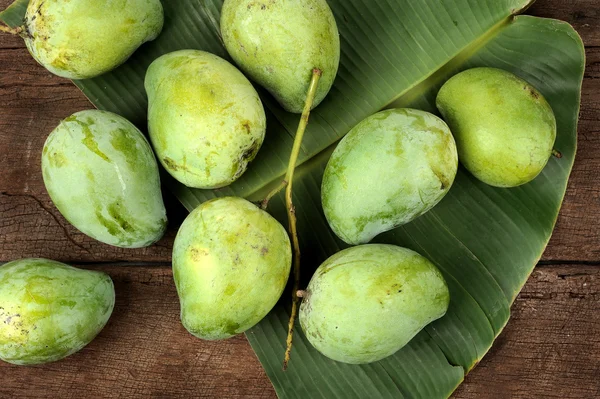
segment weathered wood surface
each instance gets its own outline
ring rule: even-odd
[[[68,224],[52,205],[43,187],[39,163],[40,151],[47,135],[63,117],[91,106],[84,96],[69,82],[51,75],[35,63],[19,38],[0,34],[0,222],[0,262],[31,256],[47,257],[108,271],[115,281],[118,294],[117,307],[109,324],[95,341],[81,352],[63,361],[50,365],[26,368],[0,364],[0,397],[154,397],[161,396],[274,398],[274,391],[243,336],[224,342],[212,343],[199,341],[188,335],[178,321],[178,305],[169,267],[170,254],[176,227],[185,213],[175,200],[167,194],[171,228],[166,237],[153,247],[139,250],[123,250],[100,244],[86,237]],[[528,13],[569,21],[579,31],[586,45],[588,59],[582,97],[578,155],[555,233],[539,265],[512,309],[512,319],[489,353],[454,395],[458,398],[549,397],[564,398],[600,397],[600,267],[600,181],[600,66],[600,6],[596,0],[539,0]],[[0,10],[9,4],[11,0],[0,0]]]

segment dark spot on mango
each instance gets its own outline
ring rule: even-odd
[[[172,171],[176,171],[181,170],[193,175],[199,175],[190,169],[185,165],[186,164],[182,165],[177,164],[174,160],[168,157],[166,157],[162,159],[166,168]],[[207,171],[207,175],[210,176],[210,171]],[[184,157],[184,161],[185,163],[185,159]]]
[[[435,175],[440,182],[440,190],[442,190],[442,191],[449,187],[450,184],[446,177],[445,177],[443,173],[442,174],[439,170],[433,169],[432,170],[433,174]]]
[[[529,92],[530,96],[534,98],[535,99],[539,99],[540,96],[534,88],[528,85],[526,85],[522,88],[525,90]]]
[[[180,168],[179,167],[175,161],[168,157],[163,158],[163,160],[166,167],[171,170],[176,171]]]
[[[22,316],[20,314],[16,314],[11,316],[10,316],[5,319],[4,323],[6,324],[10,324],[13,318],[17,318]]]
[[[258,140],[255,140],[248,149],[246,149],[242,155],[242,160],[244,160],[248,162],[252,161],[256,155],[259,145]]]
[[[245,119],[242,123],[242,128],[245,129],[247,134],[251,134],[251,128],[250,121],[246,120]]]
[[[535,99],[539,99],[539,95],[534,89],[530,89],[530,93],[533,98]]]
[[[208,251],[204,250],[205,249],[191,248],[190,251],[192,260],[196,261],[200,261],[201,258],[209,255]]]

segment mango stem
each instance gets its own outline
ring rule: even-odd
[[[286,343],[286,350],[283,365],[283,370],[286,371],[290,358],[293,339],[294,326],[298,311],[299,299],[297,293],[299,289],[300,277],[300,250],[297,229],[296,211],[292,200],[293,178],[305,130],[307,125],[317,89],[318,83],[322,73],[320,69],[314,68],[312,72],[312,76],[303,111],[296,134],[285,178],[287,184],[285,196],[289,223],[289,231],[292,239],[294,255],[293,262],[294,283],[292,294],[292,307],[291,314],[288,326],[288,333]]]
[[[552,155],[557,158],[559,159],[562,158],[562,153],[555,149],[552,150]]]
[[[11,34],[16,35],[20,35],[23,31],[24,30],[23,26],[19,26],[14,28],[0,24],[0,32],[8,33]]]
[[[287,186],[288,182],[284,179],[281,183],[270,192],[268,194],[261,202],[261,208],[262,210],[266,210],[268,206],[270,200],[282,190]]]

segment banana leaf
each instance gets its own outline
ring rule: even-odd
[[[536,86],[551,104],[558,120],[558,135],[555,147],[564,157],[551,159],[542,174],[531,183],[511,190],[486,186],[461,168],[450,192],[436,208],[411,223],[377,237],[375,241],[408,247],[431,259],[442,270],[451,291],[451,303],[447,314],[417,335],[406,347],[387,359],[370,365],[354,366],[333,362],[312,349],[298,325],[289,371],[281,369],[290,305],[285,297],[263,321],[246,334],[280,398],[440,398],[449,396],[473,367],[482,359],[509,320],[511,306],[539,259],[553,231],[575,157],[578,114],[585,59],[583,43],[573,28],[564,22],[521,15],[533,1],[524,0],[329,0],[341,34],[342,54],[338,77],[327,99],[313,111],[300,156],[293,199],[297,207],[302,254],[303,286],[323,260],[346,246],[329,230],[320,205],[320,184],[324,167],[338,140],[362,119],[380,110],[392,107],[414,107],[435,113],[435,95],[444,81],[459,71],[478,66],[491,66],[511,71]],[[143,86],[146,68],[155,58],[167,52],[187,48],[201,49],[228,58],[220,37],[219,16],[222,0],[165,0],[165,29],[158,39],[141,47],[123,66],[98,78],[74,82],[96,107],[121,114],[145,129],[147,101]],[[189,189],[167,177],[163,180],[189,210],[216,196],[235,195],[258,201],[283,178],[299,116],[285,113],[267,93],[258,88],[268,113],[268,135],[258,157],[243,177],[227,188],[212,191]],[[20,25],[27,0],[19,0],[1,14],[0,19],[12,26]],[[272,201],[269,211],[286,224],[282,195]]]

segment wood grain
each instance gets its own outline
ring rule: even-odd
[[[600,185],[597,177],[600,170],[600,113],[600,47],[587,47],[586,52],[586,70],[583,84],[581,108],[578,135],[578,151],[566,194],[555,231],[542,259],[547,260],[569,260],[596,261],[600,260],[600,218],[596,216],[600,213]],[[600,24],[597,29],[600,33]]]
[[[600,8],[597,0],[537,0],[526,13],[529,14],[547,18],[553,18],[569,22],[579,33],[583,39],[586,47],[600,46]]]
[[[106,271],[114,278],[118,294],[116,309],[109,323],[96,340],[79,353],[55,364],[25,368],[0,364],[0,397],[46,397],[69,398],[92,397],[148,397],[273,398],[275,394],[257,359],[243,336],[223,342],[204,342],[191,337],[178,322],[179,308],[169,266],[173,238],[185,212],[169,194],[165,193],[171,225],[167,236],[153,247],[139,250],[117,249],[89,239],[67,223],[53,206],[43,187],[40,170],[40,152],[47,135],[65,116],[92,106],[71,83],[48,73],[29,56],[20,38],[0,34],[0,261],[33,256],[43,256]],[[567,20],[579,31],[587,47],[587,68],[583,87],[578,155],[555,233],[538,267],[514,305],[510,322],[489,353],[455,394],[455,398],[527,398],[532,397],[565,398],[600,397],[600,339],[597,333],[600,327],[600,236],[600,184],[596,182],[600,167],[600,9],[597,0],[539,0],[528,12],[534,15]],[[0,0],[1,10],[12,0]]]
[[[595,265],[557,265],[537,267],[511,309],[511,320],[483,361],[471,372],[454,396],[467,399],[486,398],[550,398],[565,399],[600,398],[600,337],[597,333],[600,329],[600,269]]]

